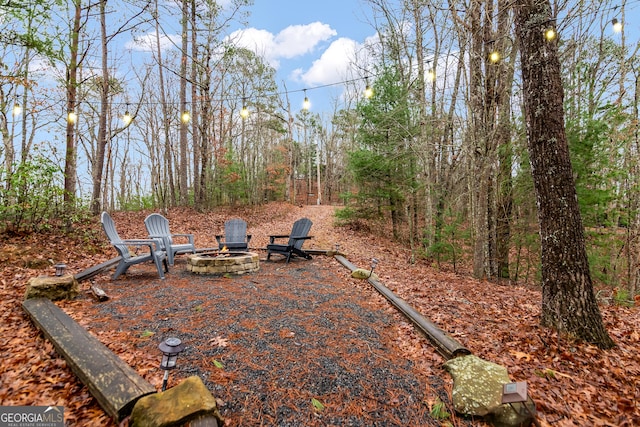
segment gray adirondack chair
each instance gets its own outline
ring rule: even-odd
[[[166,252],[162,250],[160,239],[121,239],[116,229],[115,224],[112,218],[107,212],[103,212],[101,216],[102,227],[110,242],[114,247],[120,256],[120,260],[112,279],[117,279],[120,275],[125,273],[132,265],[138,264],[149,261],[154,263],[161,279],[164,279],[164,272],[168,272],[167,257]],[[136,251],[142,247],[148,247],[149,251],[145,251],[141,254],[131,254],[130,247],[135,247]]]
[[[247,224],[244,220],[237,218],[226,220],[224,226],[224,235],[217,235],[215,236],[219,246],[219,249],[227,248],[229,250],[247,250],[252,236],[253,235],[247,234]]]
[[[306,239],[310,239],[313,237],[308,235],[312,225],[312,221],[307,218],[301,218],[294,223],[292,229],[291,234],[287,235],[270,235],[270,242],[267,246],[267,260],[270,260],[271,254],[278,254],[286,256],[286,264],[290,261],[291,257],[301,257],[307,259],[312,259],[311,255],[306,252],[301,248]],[[276,239],[283,239],[288,238],[287,244],[275,244]]]
[[[144,221],[148,233],[150,238],[161,239],[162,243],[162,248],[167,254],[169,265],[174,265],[175,255],[185,253],[195,253],[194,236],[188,233],[174,234],[170,232],[169,222],[167,218],[158,213],[154,213],[147,216]],[[181,243],[176,243],[175,237],[187,242]]]

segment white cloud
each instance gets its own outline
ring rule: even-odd
[[[366,39],[363,44],[348,38],[340,38],[334,41],[323,53],[319,59],[315,60],[307,71],[300,69],[295,69],[290,77],[311,86],[315,85],[332,84],[340,81],[358,77],[365,73],[370,62],[370,53],[371,47],[378,45],[378,40],[377,35]]]
[[[281,59],[289,59],[305,55],[311,52],[321,43],[337,35],[337,32],[328,25],[320,22],[303,25],[292,25],[284,29],[276,35],[268,31],[252,28],[240,30],[236,31],[230,35],[229,39],[234,41],[236,45],[252,50],[258,55],[262,56],[269,64],[276,68],[279,68]]]
[[[337,35],[336,31],[332,29],[329,25],[318,22],[305,25],[293,25],[286,28],[279,33],[275,38],[276,45],[278,49],[279,56],[286,58],[291,58],[311,52],[320,42],[324,42]]]
[[[356,41],[346,38],[339,38],[330,45],[323,53],[320,58],[314,61],[309,69],[305,72],[299,69],[294,71],[294,75],[307,85],[313,85],[333,83],[344,79],[349,69],[355,58],[356,53],[360,45]]]
[[[156,52],[157,41],[156,32],[151,32],[135,38],[126,43],[125,48],[133,51]],[[181,40],[180,35],[166,35],[162,34],[159,39],[161,51],[171,49],[176,46],[180,46]]]

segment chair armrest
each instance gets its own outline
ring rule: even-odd
[[[269,236],[270,240],[270,243],[273,243],[275,239],[282,238],[289,238],[289,235],[271,235]]]
[[[161,241],[159,242],[158,238],[154,238],[150,239],[124,239],[122,242],[125,244],[133,246],[148,246],[152,252],[160,251],[162,247]]]
[[[218,243],[221,244],[222,242],[223,235],[215,235],[215,237]]]
[[[172,234],[171,237],[180,237],[187,238],[188,242],[192,244],[194,243],[194,236],[193,234],[185,233],[179,233],[177,234]]]
[[[313,238],[313,236],[298,236],[300,237],[294,236],[289,237],[292,239],[299,240],[304,240]]]
[[[250,240],[251,240],[252,236],[251,234],[247,234],[246,239],[247,244],[249,244]]]

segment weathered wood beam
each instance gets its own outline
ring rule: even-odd
[[[61,309],[48,299],[42,298],[26,299],[22,304],[23,308],[37,327],[42,331],[47,339],[52,342],[57,352],[66,360],[68,365],[76,375],[88,388],[105,412],[119,422],[129,415],[138,399],[148,394],[155,393],[156,389],[83,327],[77,323]]]

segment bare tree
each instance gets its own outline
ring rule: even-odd
[[[79,41],[82,24],[81,20],[82,16],[81,0],[74,0],[73,3],[74,10],[73,25],[71,32],[71,42],[69,52],[69,61],[67,73],[67,115],[76,110],[78,82],[78,68],[82,62],[79,56]],[[71,207],[76,194],[77,158],[77,153],[75,127],[75,123],[67,117],[66,126],[66,147],[64,177],[64,201],[67,209]]]

